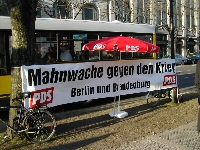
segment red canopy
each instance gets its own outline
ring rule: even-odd
[[[156,53],[158,52],[160,48],[157,46],[151,43],[141,40],[135,38],[120,36],[114,36],[116,37],[111,37],[105,38],[98,40],[93,41],[88,43],[83,46],[82,50],[94,50],[111,51],[130,52],[150,53]]]

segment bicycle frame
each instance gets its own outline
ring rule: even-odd
[[[2,109],[7,108],[5,109],[10,109],[14,108],[19,109],[17,117],[13,119],[13,126],[11,126],[11,125],[0,118],[0,122],[2,122],[7,127],[19,135],[19,133],[24,132],[25,137],[34,143],[42,143],[48,141],[53,135],[55,131],[56,124],[55,119],[48,110],[43,110],[47,108],[47,106],[46,105],[42,106],[37,106],[34,108],[25,108],[23,102],[25,98],[29,98],[30,94],[30,92],[25,92],[23,93],[18,93],[18,97],[12,100],[15,100],[20,101],[21,104],[18,106],[0,106],[0,110],[2,107]],[[46,136],[43,135],[45,134]]]
[[[24,130],[19,130],[20,128],[20,121],[22,118],[22,114],[23,110],[26,112],[28,112],[28,108],[27,110],[22,104],[19,106],[0,106],[0,109],[7,108],[5,109],[19,108],[19,112],[17,122],[17,129],[14,129],[14,127],[10,125],[6,122],[0,118],[0,122],[2,122],[5,126],[9,128],[16,133],[20,133],[26,131]]]

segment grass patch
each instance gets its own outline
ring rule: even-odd
[[[171,106],[178,106],[179,104],[172,101],[169,102],[165,104]]]

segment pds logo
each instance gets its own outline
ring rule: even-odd
[[[30,108],[34,108],[36,105],[39,106],[46,105],[53,102],[53,99],[54,87],[50,87],[52,88],[48,88],[35,91],[31,92],[30,105],[29,103]]]
[[[175,73],[174,75],[168,75],[164,76],[164,79],[163,86],[172,85],[178,83],[176,82],[177,80]]]
[[[106,46],[106,44],[97,44],[95,45],[94,45],[93,49],[96,50],[104,50]]]
[[[127,51],[131,51],[135,52],[139,51],[139,46],[136,46],[126,45],[126,49]]]

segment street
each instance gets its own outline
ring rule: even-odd
[[[177,76],[180,89],[189,87],[194,86],[194,81],[196,68],[196,64],[192,65],[183,65],[177,66]]]

